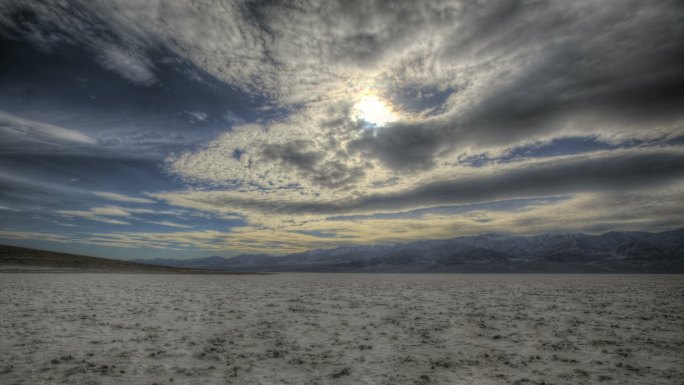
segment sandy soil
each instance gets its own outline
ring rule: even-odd
[[[285,274],[250,276],[83,274],[0,274],[0,384],[465,384],[684,384],[684,276],[436,275],[318,274]]]

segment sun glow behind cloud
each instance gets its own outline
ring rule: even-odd
[[[358,120],[362,120],[370,124],[380,127],[385,126],[386,124],[395,122],[399,120],[399,116],[388,103],[373,95],[366,95],[361,98],[354,106],[352,114]]]

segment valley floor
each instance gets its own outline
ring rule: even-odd
[[[684,375],[684,275],[428,275],[352,274],[286,274],[237,276],[113,274],[44,274],[0,274],[0,384],[17,384],[497,384],[680,384]]]

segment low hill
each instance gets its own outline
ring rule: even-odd
[[[93,272],[118,273],[218,273],[214,271],[166,266],[158,266],[133,262],[70,254],[5,245],[0,245],[0,272]]]

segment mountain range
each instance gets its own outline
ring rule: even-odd
[[[282,271],[319,272],[388,272],[417,273],[421,272],[540,273],[684,273],[684,228],[676,230],[656,233],[642,232],[609,232],[598,235],[580,233],[546,234],[531,236],[492,234],[459,237],[443,240],[429,240],[374,246],[344,246],[331,249],[319,249],[282,256],[259,254],[244,254],[229,258],[217,256],[187,260],[161,259],[136,260],[136,262],[166,266],[212,270],[277,272]]]

